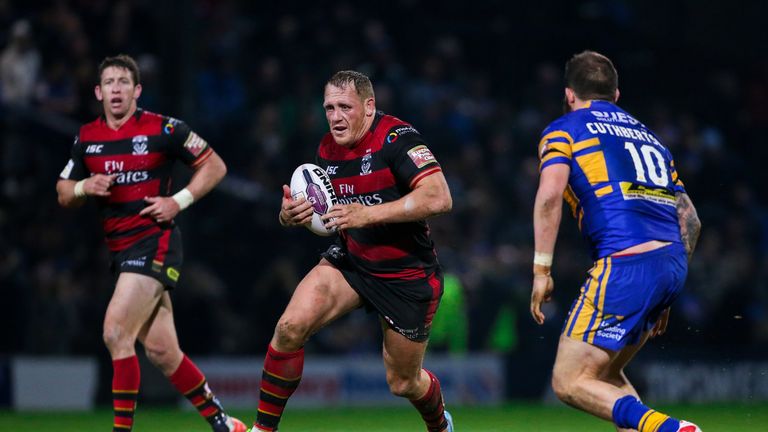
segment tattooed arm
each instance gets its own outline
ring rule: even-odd
[[[701,227],[701,223],[698,217],[695,207],[687,194],[678,192],[676,195],[676,205],[682,240],[688,255],[689,262],[696,245]]]

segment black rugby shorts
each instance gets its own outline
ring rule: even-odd
[[[379,278],[371,275],[357,267],[350,259],[347,253],[337,245],[333,245],[321,255],[339,270],[350,285],[363,299],[364,305],[369,312],[375,310],[391,328],[412,341],[421,342],[428,339],[432,321],[443,292],[443,276],[439,264],[432,272],[428,272],[425,278],[413,280]]]
[[[149,236],[140,240],[131,246],[121,251],[112,252],[110,269],[117,278],[121,272],[137,273],[151,277],[162,283],[166,289],[173,289],[176,285],[179,278],[183,259],[181,237],[181,231],[175,227]]]

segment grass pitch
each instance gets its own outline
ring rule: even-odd
[[[454,407],[450,410],[453,415],[457,432],[589,432],[614,431],[612,425],[570,408],[565,407],[523,403],[513,403],[498,407]],[[281,423],[281,431],[387,432],[398,431],[424,431],[424,426],[416,412],[410,408],[338,408],[317,410],[293,409],[288,408]],[[768,431],[768,404],[741,405],[731,404],[674,406],[657,407],[663,412],[694,421],[706,432],[759,432]],[[66,413],[37,412],[17,413],[5,410],[0,412],[0,431],[51,431],[62,432],[111,431],[111,410],[102,409],[91,413]],[[167,408],[150,408],[142,409],[140,405],[135,420],[134,432],[209,432],[208,425],[193,412]],[[252,422],[256,410],[232,412],[248,424]]]

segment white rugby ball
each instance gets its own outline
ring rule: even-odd
[[[316,235],[329,236],[336,232],[336,228],[328,229],[325,228],[325,222],[319,218],[328,212],[337,202],[336,196],[330,178],[324,169],[314,164],[306,163],[297,167],[293,173],[290,184],[292,198],[296,200],[303,198],[310,202],[314,211],[311,222],[305,226]]]

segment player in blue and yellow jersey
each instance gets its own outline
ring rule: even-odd
[[[617,72],[609,59],[595,52],[585,51],[572,57],[565,66],[565,115],[554,121],[544,130],[539,149],[541,176],[534,207],[535,248],[531,313],[539,325],[546,320],[540,305],[550,299],[554,287],[551,270],[563,199],[568,203],[595,261],[563,327],[553,373],[553,389],[562,401],[613,423],[618,430],[637,430],[641,432],[700,432],[696,425],[670,417],[645,406],[622,370],[649,337],[665,332],[670,306],[681,292],[687,273],[688,261],[697,241],[700,225],[696,212],[679,178],[670,152],[653,132],[615,104],[619,97]]]

